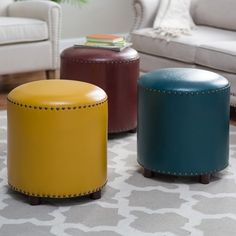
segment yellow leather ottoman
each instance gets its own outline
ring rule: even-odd
[[[42,197],[59,198],[73,197],[90,194],[91,198],[96,199],[101,197],[101,189],[105,185],[107,178],[107,97],[104,91],[98,87],[88,83],[66,80],[43,80],[25,84],[18,87],[8,94],[8,100],[7,114],[8,120],[8,182],[11,188],[29,196],[30,204],[39,204]]]

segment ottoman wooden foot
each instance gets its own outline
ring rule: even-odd
[[[90,194],[90,198],[94,200],[102,198],[101,197],[101,190],[98,191]]]
[[[29,195],[28,200],[31,206],[32,205],[40,205],[41,203],[41,198],[40,197],[30,196]]]
[[[143,170],[143,176],[147,178],[152,178],[154,176],[154,172],[145,168]]]
[[[137,128],[133,128],[135,129],[129,130],[129,133],[136,133],[137,132]]]
[[[203,184],[209,184],[211,175],[209,174],[205,174],[207,175],[200,175],[199,178],[199,182]]]

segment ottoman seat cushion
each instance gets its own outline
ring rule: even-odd
[[[229,85],[227,80],[220,76],[218,76],[214,73],[210,72],[205,72],[207,71],[196,69],[185,69],[179,68],[181,69],[164,69],[149,73],[145,74],[139,81],[139,85],[144,88],[154,90],[161,92],[181,93],[186,94],[190,93],[191,94],[199,92],[205,93],[208,92],[213,92],[220,89],[225,89]],[[207,73],[207,77],[205,76]]]

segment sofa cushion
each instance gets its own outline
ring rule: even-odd
[[[150,31],[153,29],[148,28],[137,30],[131,33],[132,43],[133,41],[133,47],[140,52],[147,54],[176,60],[189,63],[195,63],[195,56],[197,47],[203,44],[220,41],[231,41],[236,40],[236,32],[219,29],[210,27],[202,26],[197,26],[195,30],[192,31],[192,35],[188,36],[183,34],[181,37],[171,39],[170,41],[163,40],[159,38],[150,36]]]
[[[40,41],[48,39],[48,30],[47,23],[43,21],[34,19],[23,18],[5,17],[0,17],[0,45],[25,42]]]
[[[236,73],[236,38],[235,41],[227,41],[219,42],[204,44],[199,47],[196,52],[196,58],[195,60],[196,64],[197,64],[212,68],[228,72]]]
[[[201,25],[205,25],[232,30],[236,30],[236,16],[235,12],[236,6],[236,1],[234,0],[192,0],[191,14],[195,23]]]

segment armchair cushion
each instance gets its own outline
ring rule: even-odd
[[[224,40],[225,41],[236,40],[236,32],[220,29],[203,26],[197,26],[195,31],[194,29],[191,36],[187,36],[183,35],[180,37],[172,39],[168,42],[159,38],[154,38],[149,35],[150,28],[141,29],[134,31],[131,35],[133,44],[135,45],[135,49],[141,52],[152,55],[167,58],[189,63],[195,63],[196,50],[200,45]]]
[[[232,73],[236,73],[236,39],[233,41],[226,41],[216,42],[204,44],[199,47],[196,52],[196,64],[197,64],[224,71]]]
[[[48,35],[48,27],[46,22],[40,20],[34,19],[25,18],[7,17],[0,17],[0,45],[16,43],[29,42],[47,40],[49,36]]]

